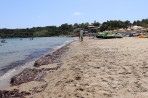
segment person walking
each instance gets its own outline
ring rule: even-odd
[[[80,41],[83,41],[83,34],[84,32],[82,28],[80,31]]]

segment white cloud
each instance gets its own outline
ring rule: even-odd
[[[80,16],[82,14],[79,12],[74,12],[73,15],[76,16]]]

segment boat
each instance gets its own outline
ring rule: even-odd
[[[8,43],[4,40],[5,39],[1,40],[1,43]]]
[[[139,36],[137,37],[139,38],[148,38],[148,35],[141,35]]]
[[[108,39],[117,38],[124,38],[120,35],[114,34],[115,35],[112,34],[104,33],[100,33],[95,36],[98,38]]]

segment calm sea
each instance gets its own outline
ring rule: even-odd
[[[33,38],[33,40],[30,40],[30,38],[21,38],[23,39],[17,38],[12,38],[6,39],[4,40],[8,43],[1,43],[0,41],[0,82],[1,82],[12,75],[12,73],[17,73],[18,71],[17,69],[28,67],[32,67],[35,60],[40,57],[48,53],[50,53],[63,46],[75,40],[75,38],[63,37],[41,37],[39,38]]]

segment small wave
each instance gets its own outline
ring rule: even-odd
[[[53,47],[52,49],[55,51],[58,49],[59,49],[70,43],[74,41],[75,40],[68,40],[70,41],[66,41],[62,44],[58,46]]]
[[[2,90],[6,88],[11,84],[9,84],[10,82],[11,77],[15,74],[14,73],[18,72],[15,70],[17,69],[11,69],[13,70],[10,70],[6,73],[4,75],[0,76],[0,90]]]
[[[10,82],[11,78],[21,72],[26,68],[33,68],[33,66],[35,59],[33,60],[34,61],[28,62],[22,66],[16,67],[8,71],[4,74],[1,76],[0,77],[0,90],[2,90],[9,86],[10,84]]]
[[[67,44],[71,42],[73,40],[68,40],[70,41],[65,41],[64,44]]]
[[[16,69],[11,69],[13,70],[10,70],[6,73],[0,77],[0,81],[4,80],[11,76],[12,74],[16,72]]]
[[[64,44],[68,44],[74,41],[76,39],[73,40],[65,41]]]
[[[62,45],[56,46],[52,48],[54,52],[55,50],[56,52],[56,50],[61,48],[65,45],[64,44]]]

